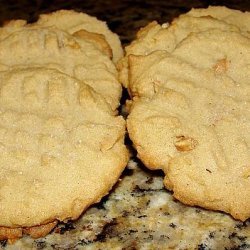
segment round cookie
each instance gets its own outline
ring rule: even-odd
[[[55,70],[40,68],[30,68],[28,69],[16,69],[0,73],[0,149],[1,153],[0,164],[0,227],[0,237],[11,235],[20,234],[20,228],[25,228],[27,233],[39,234],[39,226],[44,225],[40,228],[40,232],[52,229],[57,220],[63,221],[77,218],[87,207],[101,199],[111,188],[118,179],[128,160],[128,155],[124,143],[125,123],[122,117],[114,117],[113,112],[103,98],[92,90],[89,86],[78,80]]]
[[[60,29],[68,32],[72,34],[81,30],[86,30],[86,31],[104,35],[105,38],[112,49],[113,53],[113,61],[116,62],[123,56],[123,50],[118,36],[109,30],[109,29],[105,22],[99,20],[95,17],[90,16],[84,13],[79,13],[75,11],[71,10],[60,10],[48,14],[44,14],[40,15],[36,25],[47,26],[55,26]]]
[[[127,124],[128,132],[140,158],[149,169],[162,169],[166,175],[164,182],[166,187],[173,191],[173,195],[185,204],[196,205],[210,209],[224,211],[243,221],[250,217],[250,207],[249,203],[250,189],[250,139],[249,135],[250,127],[250,87],[249,80],[250,44],[247,26],[242,27],[238,19],[229,18],[232,21],[224,21],[225,16],[205,15],[197,18],[188,14],[179,17],[169,25],[164,23],[161,27],[155,21],[140,31],[137,39],[127,49],[126,57],[120,63],[120,78],[125,79],[124,83],[133,99],[128,103],[129,113]],[[249,13],[236,12],[244,19]]]
[[[192,16],[189,11],[187,14],[180,15],[178,18],[174,19],[171,24],[166,23],[161,25],[156,22],[157,21],[152,22],[140,30],[137,34],[137,38],[129,45],[125,49],[125,57],[120,60],[118,64],[119,74],[120,80],[125,87],[129,86],[129,69],[128,59],[129,55],[146,55],[154,51],[159,50],[164,50],[168,52],[172,53],[178,44],[188,36],[193,33],[205,31],[212,29],[217,29],[223,31],[233,31],[241,33],[249,37],[249,33],[245,32],[250,30],[244,27],[243,28],[237,20],[235,23],[233,18],[231,22],[224,21],[223,17],[217,19],[216,16],[209,15],[205,15],[200,17]],[[245,13],[238,11],[238,15],[241,15],[242,19],[249,18],[250,13],[246,12]],[[233,10],[228,9],[229,13],[231,10],[234,14]],[[194,8],[191,13],[195,11]],[[221,8],[224,10],[225,8]]]
[[[250,187],[250,138],[249,134],[250,128],[250,101],[241,101],[231,97],[217,93],[211,89],[199,87],[176,80],[177,89],[159,89],[153,96],[137,98],[133,101],[127,121],[129,135],[137,151],[139,157],[149,169],[162,169],[166,175],[164,183],[167,188],[173,191],[173,196],[187,205],[196,205],[215,210],[220,210],[229,213],[236,219],[245,220],[250,217],[250,205],[249,201]]]
[[[92,87],[94,90],[103,95],[114,111],[118,107],[121,94],[121,86],[117,78],[117,71],[112,61],[89,41],[85,39],[80,40],[76,37],[74,37],[65,32],[52,27],[48,28],[26,27],[10,34],[0,41],[0,70],[6,70],[11,66],[20,67],[42,67],[58,69],[62,72],[81,80]]]

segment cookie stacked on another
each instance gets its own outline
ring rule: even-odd
[[[73,11],[61,10],[53,13],[41,15],[37,22],[32,24],[28,24],[23,20],[13,20],[7,23],[0,31],[0,46],[1,48],[0,69],[4,70],[14,66],[28,67],[32,66],[54,68],[60,71],[83,81],[104,97],[114,110],[118,107],[121,94],[121,86],[117,78],[117,71],[113,62],[115,62],[123,56],[122,49],[118,36],[109,30],[105,23],[83,13],[78,13]]]
[[[124,144],[125,122],[122,117],[116,115],[121,93],[121,86],[118,80],[118,74],[112,59],[116,62],[122,55],[122,49],[118,37],[107,28],[106,24],[85,14],[71,11],[59,11],[54,13],[41,16],[37,23],[29,24],[22,20],[13,20],[0,29],[0,149],[1,153],[0,166],[0,239],[14,240],[25,234],[29,234],[35,238],[43,236],[52,230],[58,221],[76,220],[86,208],[106,195],[118,179],[128,160],[128,154]]]
[[[174,197],[186,204],[196,205],[210,209],[224,211],[243,221],[250,217],[250,121],[250,13],[231,10],[224,7],[210,7],[206,9],[194,9],[176,19],[170,24],[160,25],[154,21],[138,32],[137,39],[127,47],[125,57],[119,61],[120,79],[131,95],[132,101],[128,102],[129,114],[127,122],[128,132],[140,158],[149,169],[162,169],[166,175],[164,182],[166,187],[173,192]]]

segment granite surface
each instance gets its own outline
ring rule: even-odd
[[[194,249],[203,250],[214,249],[237,250],[250,249],[250,220],[243,222],[237,221],[228,215],[220,212],[209,211],[196,207],[188,207],[175,200],[171,194],[163,186],[163,173],[159,171],[154,172],[147,170],[135,156],[136,152],[131,150],[132,159],[118,182],[109,195],[103,198],[101,202],[91,207],[75,222],[60,223],[52,232],[44,238],[33,240],[29,236],[10,244],[5,241],[0,241],[0,249],[129,249]],[[136,31],[150,21],[155,20],[166,22],[194,7],[205,7],[210,4],[217,5],[225,5],[229,7],[244,10],[250,10],[250,1],[223,1],[187,1],[183,0],[171,1],[141,1],[137,0],[131,1],[114,1],[110,0],[102,1],[81,1],[77,0],[67,1],[54,0],[48,1],[37,0],[29,1],[12,1],[0,1],[0,22],[10,19],[23,18],[33,22],[40,13],[49,12],[60,8],[80,10],[107,21],[111,29],[120,35],[123,44],[127,44],[135,37]]]

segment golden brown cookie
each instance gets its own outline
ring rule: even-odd
[[[111,32],[105,22],[100,21],[95,17],[93,17],[84,13],[80,13],[72,10],[61,10],[46,14],[41,14],[36,24],[43,26],[54,26],[62,30],[64,30],[72,34],[81,30],[85,30],[91,32],[103,35],[107,41],[112,50],[113,54],[113,61],[116,62],[123,56],[123,51],[119,37],[115,33]]]
[[[77,219],[86,208],[106,195],[117,180],[124,168],[128,157],[126,148],[123,142],[125,129],[125,123],[122,117],[115,117],[107,102],[89,86],[78,80],[56,70],[35,67],[23,69],[16,68],[0,73],[0,149],[1,153],[0,164],[0,239],[20,237],[25,232],[35,237],[39,237],[49,232],[58,221],[66,221],[70,219]]]
[[[6,70],[14,66],[17,67],[43,67],[55,69],[81,80],[92,87],[94,90],[103,95],[106,100],[111,106],[114,111],[118,107],[121,94],[121,85],[118,81],[117,76],[117,71],[112,61],[104,53],[94,46],[90,40],[93,38],[82,32],[78,33],[77,36],[72,36],[65,32],[54,27],[48,28],[28,26],[21,28],[16,31],[11,33],[0,41],[0,70]],[[78,36],[90,37],[87,39],[79,39]],[[3,31],[8,28],[2,28]]]
[[[203,87],[197,87],[191,83],[183,82],[176,79],[176,88],[159,90],[151,97],[143,97],[134,99],[127,122],[128,131],[139,157],[149,169],[162,169],[166,175],[164,183],[168,189],[172,190],[175,197],[186,204],[196,205],[215,210],[221,210],[231,214],[236,219],[245,220],[250,217],[250,204],[248,199],[250,190],[250,169],[249,165],[250,157],[250,151],[249,147],[250,141],[249,133],[250,129],[250,102],[236,99]],[[174,79],[169,81],[174,83]]]
[[[166,175],[164,183],[167,188],[173,191],[173,195],[185,204],[196,205],[210,209],[224,211],[236,218],[244,221],[250,217],[250,205],[249,201],[250,191],[250,139],[249,135],[250,127],[250,86],[249,82],[250,42],[247,25],[241,25],[238,16],[249,18],[249,13],[235,12],[221,7],[222,12],[232,13],[232,17],[217,14],[206,15],[206,10],[197,12],[203,14],[195,16],[188,13],[179,17],[170,24],[161,25],[153,22],[140,31],[137,39],[126,48],[126,57],[119,62],[120,75],[132,98],[128,105],[130,112],[127,122],[128,132],[140,158],[149,169],[162,169]],[[191,13],[197,13],[192,9]]]
[[[164,50],[171,53],[175,50],[176,46],[184,40],[191,34],[216,29],[223,31],[233,31],[241,33],[249,37],[248,31],[250,30],[249,26],[240,24],[245,21],[239,22],[239,19],[246,20],[250,18],[249,12],[242,12],[228,9],[224,7],[221,9],[221,13],[225,12],[232,13],[232,17],[230,17],[229,22],[226,15],[210,15],[209,13],[215,8],[217,13],[220,13],[220,7],[210,7],[209,9],[194,9],[186,14],[181,15],[177,18],[173,20],[171,24],[165,23],[161,25],[154,21],[139,30],[137,37],[132,43],[125,48],[125,57],[120,60],[118,64],[119,73],[120,80],[126,88],[129,85],[128,58],[129,54],[136,55],[146,55],[157,50]]]
[[[117,62],[123,55],[123,51],[119,37],[115,33],[111,32],[105,22],[101,21],[96,18],[81,12],[77,12],[72,10],[59,10],[54,12],[40,15],[38,21],[34,23],[28,24],[26,20],[12,20],[5,22],[4,29],[0,30],[0,40],[7,36],[11,33],[18,30],[22,29],[26,27],[55,27],[68,33],[72,35],[81,31],[85,32],[85,36],[87,31],[91,38],[92,42],[96,43],[102,46],[108,46],[111,51],[109,51],[109,55],[112,57],[114,62]]]

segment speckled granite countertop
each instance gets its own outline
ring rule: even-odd
[[[0,249],[127,249],[194,249],[203,250],[214,249],[237,250],[250,249],[250,220],[243,223],[232,219],[229,215],[223,213],[209,211],[195,207],[188,207],[173,199],[172,195],[163,186],[163,174],[159,172],[153,172],[146,169],[135,156],[135,152],[131,149],[132,158],[116,186],[108,196],[103,198],[101,202],[88,209],[79,220],[58,225],[47,237],[35,240],[25,237],[11,245],[4,241],[0,241]],[[153,0],[145,2],[137,0],[129,1],[116,1],[112,0],[100,1],[82,1],[78,0],[66,1],[55,0],[47,1],[38,0],[28,1],[0,1],[0,21],[16,18],[24,18],[33,22],[39,14],[63,8],[80,10],[107,21],[111,29],[120,35],[124,45],[133,39],[138,29],[154,19],[160,22],[169,21],[180,14],[186,12],[192,7],[205,7],[210,4],[217,5],[225,5],[229,7],[244,10],[250,10],[250,2],[241,0],[215,1],[191,1],[179,0],[161,1]]]

